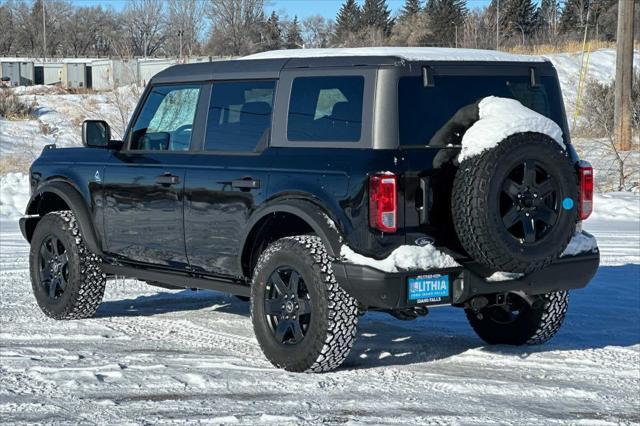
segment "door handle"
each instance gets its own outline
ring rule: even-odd
[[[234,188],[255,189],[259,189],[260,187],[260,181],[258,180],[254,180],[250,178],[246,178],[244,179],[240,179],[232,180],[230,185]]]
[[[156,183],[162,185],[172,185],[180,183],[180,179],[179,176],[174,175],[170,173],[164,173],[164,174],[157,176],[155,180]]]
[[[260,180],[255,180],[249,177],[244,177],[246,178],[237,179],[229,181],[220,181],[217,183],[224,185],[229,185],[233,188],[238,188],[243,190],[260,189]]]

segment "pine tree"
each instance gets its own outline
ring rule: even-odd
[[[393,25],[393,21],[390,17],[390,13],[385,0],[365,0],[362,10],[360,23],[361,22],[362,27],[367,28],[374,28],[382,31],[385,36],[389,36]]]
[[[504,32],[519,40],[525,39],[534,31],[536,19],[536,8],[532,0],[503,0],[501,3],[501,27],[505,29]]]
[[[451,46],[455,45],[455,34],[457,30],[459,38],[462,34],[462,29],[467,11],[465,3],[465,0],[428,0],[425,10],[430,20],[433,32],[432,43],[438,45]]]
[[[407,17],[416,15],[420,12],[422,8],[421,4],[421,0],[406,0],[399,17]]]
[[[282,48],[282,31],[279,20],[279,17],[274,10],[270,16],[264,23],[263,40],[263,48],[266,50],[276,50]]]
[[[561,32],[567,34],[574,34],[582,32],[586,23],[587,14],[589,7],[589,0],[567,0],[562,11],[560,23]]]
[[[344,4],[341,7],[336,18],[335,44],[342,44],[353,34],[357,33],[360,29],[360,22],[361,10],[355,0],[346,0]]]
[[[294,49],[303,48],[303,41],[300,30],[300,26],[296,15],[293,20],[288,26],[287,30],[286,43],[286,49]]]

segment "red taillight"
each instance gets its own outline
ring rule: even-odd
[[[395,175],[391,174],[377,174],[369,177],[369,204],[370,226],[384,232],[396,232],[397,228],[397,179]]]
[[[594,186],[593,175],[593,169],[589,163],[584,161],[580,163],[578,170],[579,180],[579,202],[578,211],[580,220],[584,220],[588,218],[592,212],[593,208],[593,190]]]

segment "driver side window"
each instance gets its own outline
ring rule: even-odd
[[[199,85],[173,85],[169,86],[157,86],[152,88],[132,130],[130,150],[158,151],[188,151],[191,141],[194,121],[201,89]]]

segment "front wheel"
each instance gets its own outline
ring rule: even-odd
[[[49,317],[60,320],[81,319],[93,316],[102,301],[107,278],[101,269],[101,259],[95,254],[90,252],[84,243],[83,237],[74,214],[69,211],[58,211],[46,214],[38,223],[31,241],[30,258],[30,271],[33,290],[37,302],[42,311]]]
[[[532,297],[532,304],[516,294],[508,294],[506,304],[485,307],[478,311],[470,309],[464,310],[470,324],[479,337],[489,344],[497,344],[520,345],[527,344],[531,345],[544,343],[553,337],[561,327],[567,311],[568,303],[568,294],[565,290]]]
[[[265,355],[276,367],[295,372],[321,372],[333,370],[344,361],[351,349],[355,336],[358,317],[358,306],[356,300],[347,294],[336,281],[331,266],[331,261],[320,238],[316,236],[297,236],[283,238],[270,245],[260,256],[255,269],[252,282],[251,315],[256,337]]]

